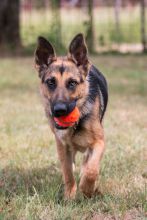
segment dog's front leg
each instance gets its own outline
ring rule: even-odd
[[[64,185],[65,183],[64,191],[64,195],[66,199],[74,199],[76,192],[77,188],[75,180],[73,174],[73,157],[71,149],[66,145],[62,143],[59,139],[56,139],[57,145],[57,149],[59,158],[61,163],[61,167],[63,175]]]
[[[102,140],[98,140],[92,147],[88,149],[88,154],[84,160],[84,163],[82,169],[82,174],[80,182],[80,189],[87,197],[91,197],[94,192],[95,188],[95,182],[97,177],[99,173],[100,165],[100,161],[102,157],[104,150],[104,141]]]

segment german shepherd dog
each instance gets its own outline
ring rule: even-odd
[[[107,106],[108,96],[107,83],[104,77],[88,59],[88,53],[83,34],[76,35],[70,44],[68,55],[64,57],[57,57],[53,47],[44,37],[38,37],[38,44],[35,53],[35,65],[39,73],[41,86],[40,88],[46,113],[51,129],[55,136],[57,146],[57,150],[63,175],[64,185],[64,197],[67,199],[75,198],[77,187],[73,174],[75,157],[77,151],[84,152],[84,156],[82,166],[79,187],[80,191],[87,197],[91,197],[95,191],[95,183],[99,173],[100,163],[104,150],[104,133],[102,124],[102,120]],[[79,121],[70,127],[63,127],[56,124],[54,117],[66,116],[72,111],[75,106],[79,109],[80,115]]]

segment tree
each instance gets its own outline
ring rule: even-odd
[[[141,40],[143,47],[143,52],[147,52],[147,40],[146,25],[145,10],[145,0],[141,0],[140,2],[141,10]]]
[[[122,4],[121,0],[115,0],[115,5],[114,10],[115,8],[115,22],[116,28],[117,40],[119,43],[121,33],[120,26],[120,12],[121,4]]]
[[[61,48],[62,51],[62,41],[61,26],[61,22],[60,7],[60,0],[51,0],[52,17],[51,30],[51,32],[49,32],[53,35],[49,38],[53,38],[50,40],[53,40],[58,47],[59,52]]]
[[[0,3],[0,48],[16,49],[20,47],[21,43],[20,37],[19,26],[19,11],[20,13],[19,6],[19,0],[1,0]]]
[[[88,0],[88,11],[89,19],[87,23],[87,29],[86,38],[89,51],[90,52],[92,52],[90,53],[94,52],[94,34],[93,19],[93,0]]]

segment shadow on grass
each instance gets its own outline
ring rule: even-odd
[[[39,199],[39,204],[44,205],[54,204],[54,207],[57,207],[61,209],[75,209],[82,210],[86,208],[89,218],[93,216],[91,209],[92,206],[93,213],[99,212],[107,214],[113,214],[116,207],[120,212],[124,213],[131,209],[136,208],[136,210],[140,210],[140,203],[144,211],[145,207],[145,202],[146,198],[144,193],[139,192],[131,193],[129,197],[125,197],[121,195],[115,195],[110,192],[106,192],[103,196],[98,190],[95,196],[90,199],[85,198],[81,195],[79,193],[75,201],[68,201],[68,202],[63,199],[63,187],[61,175],[60,170],[55,164],[50,164],[52,165],[42,168],[26,169],[8,166],[4,168],[4,169],[0,171],[0,198],[3,199],[4,209],[15,200],[19,199],[23,201],[23,204],[21,208],[26,206],[30,202],[35,200],[38,201]],[[143,210],[142,213],[143,216]]]
[[[4,199],[6,204],[10,203],[12,199],[17,197],[15,196],[19,196],[23,198],[27,201],[29,197],[32,197],[36,195],[39,196],[40,200],[47,202],[52,201],[57,204],[63,204],[63,206],[66,202],[63,195],[64,191],[64,185],[63,183],[60,169],[54,164],[51,165],[43,168],[25,169],[14,167],[8,166],[1,170],[0,171],[0,194]],[[82,195],[80,193],[74,202],[79,205],[83,203],[83,199],[85,201],[89,200]],[[103,197],[102,193],[97,189],[94,196],[92,199],[93,202],[98,196],[101,200]],[[79,180],[78,173],[75,174],[76,182],[79,183]]]
[[[14,167],[8,166],[4,168],[4,169],[0,171],[0,194],[4,197],[9,201],[14,197],[18,195],[19,196],[27,197],[32,196],[34,196],[34,194],[38,194],[41,197],[43,197],[47,199],[54,200],[55,198],[62,197],[61,193],[62,195],[61,189],[64,187],[61,185],[62,181],[61,174],[58,169],[53,163],[52,165],[43,168],[25,169]]]

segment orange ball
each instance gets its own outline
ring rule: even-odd
[[[57,117],[59,118],[54,117],[55,122],[60,126],[65,127],[69,127],[74,125],[76,121],[77,122],[79,120],[80,114],[79,110],[76,106],[72,112],[70,112],[67,116],[63,116]]]

